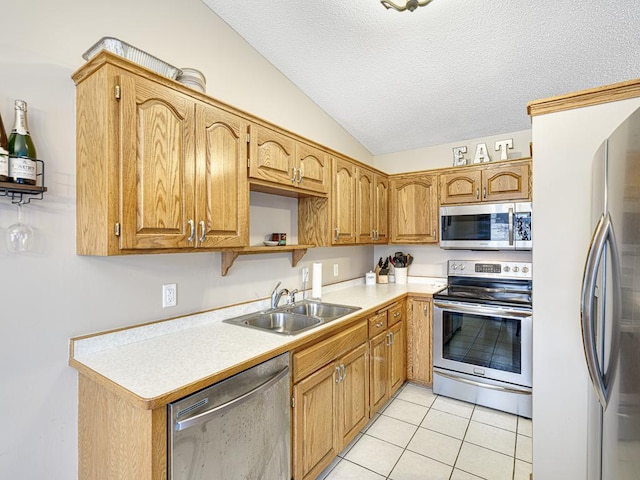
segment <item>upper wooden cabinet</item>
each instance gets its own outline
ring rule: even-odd
[[[333,158],[331,205],[332,244],[336,245],[345,244],[356,244],[356,166],[351,162],[341,158]]]
[[[391,177],[389,182],[390,198],[390,242],[403,244],[412,243],[436,243],[438,239],[438,210],[437,175],[421,173],[417,174],[400,175]]]
[[[375,174],[374,179],[375,186],[374,193],[374,203],[373,222],[374,234],[373,243],[386,244],[389,240],[389,183],[387,175]]]
[[[248,122],[241,117],[191,96],[178,85],[115,56],[103,52],[73,75],[77,86],[77,253],[87,255],[110,255],[148,251],[178,251],[186,249],[248,245],[248,191],[246,168]]]
[[[373,171],[362,168],[356,168],[356,195],[354,209],[355,207],[356,237],[355,235],[356,243],[373,244],[375,237],[374,226],[375,194],[375,175]]]
[[[510,161],[494,165],[488,163],[453,169],[440,173],[440,201],[441,205],[518,200],[527,200],[531,198],[531,162],[529,158],[524,160]]]
[[[294,139],[282,133],[258,124],[251,124],[250,132],[249,177],[259,185],[267,187],[271,184],[293,192],[302,190],[322,194],[327,194],[330,182],[330,166],[329,157],[323,150]]]

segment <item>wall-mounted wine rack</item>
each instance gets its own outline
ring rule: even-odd
[[[44,186],[45,182],[45,172],[44,161],[36,159],[33,160],[37,163],[37,185],[28,185],[9,182],[0,182],[0,197],[6,197],[10,198],[12,204],[21,205],[28,204],[33,199],[42,200],[47,188]]]

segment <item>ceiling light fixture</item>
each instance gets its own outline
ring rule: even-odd
[[[403,11],[408,10],[412,12],[419,6],[425,6],[429,4],[433,0],[407,0],[405,5],[399,5],[389,0],[381,0],[382,5],[388,9],[392,8],[398,11]]]

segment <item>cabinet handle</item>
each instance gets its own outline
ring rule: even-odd
[[[335,230],[335,238],[334,236],[335,241],[338,241],[339,239],[339,230],[337,226],[334,230]]]
[[[375,324],[376,329],[377,328],[381,328],[383,324],[383,322],[379,322]]]
[[[483,198],[486,199],[487,197],[487,188],[485,187],[483,187]]]
[[[390,333],[391,337],[391,344],[395,343],[395,336],[394,332],[392,332]]]
[[[190,234],[188,238],[187,239],[188,242],[192,242],[195,236],[195,225],[194,221],[190,219],[189,221],[188,219],[188,224],[190,228]]]
[[[292,171],[293,177],[292,175],[291,182],[294,183],[295,183],[296,179],[296,171],[295,167],[292,167]]]
[[[396,318],[402,314],[399,312],[395,312],[393,316],[395,317],[393,318]]]
[[[336,366],[336,378],[335,383],[339,383],[341,380],[340,369],[339,365],[337,368]]]
[[[303,178],[303,175],[301,169],[298,169],[298,178],[297,183],[300,184]]]
[[[480,197],[480,190],[478,186],[476,189],[476,196],[475,194],[476,199],[479,199]]]
[[[388,333],[386,336],[387,341],[386,342],[386,346],[390,346],[391,344],[391,333]]]
[[[341,364],[340,366],[341,374],[341,381],[343,381],[346,377],[346,369],[344,365],[345,364]]]
[[[432,233],[432,235],[435,239],[436,235],[436,230],[434,229]]]
[[[205,223],[202,219],[199,223],[201,230],[201,235],[199,239],[200,244],[201,243],[204,242],[206,236]]]

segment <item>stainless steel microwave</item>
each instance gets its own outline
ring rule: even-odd
[[[440,207],[440,247],[446,249],[495,250],[531,250],[532,246],[531,224],[532,218],[532,202],[512,202],[510,203],[495,203],[472,205],[448,206]]]

